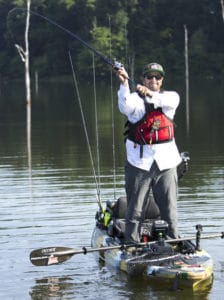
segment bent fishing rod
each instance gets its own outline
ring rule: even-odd
[[[113,61],[105,56],[77,35],[61,25],[56,22],[48,17],[45,16],[35,11],[24,8],[14,7],[16,8],[14,8],[8,12],[7,21],[11,15],[17,11],[28,12],[33,15],[39,17],[44,20],[63,31],[74,39],[79,41],[82,45],[91,51],[103,61],[109,65],[112,66],[113,69],[117,70],[123,67],[123,64],[115,60],[113,60]],[[99,183],[97,183],[96,178],[94,167],[93,168],[93,172],[97,187],[97,200],[101,211],[103,211],[102,205],[100,200],[100,196]],[[134,81],[129,78],[127,78],[129,82],[133,85],[137,85]],[[71,66],[72,64],[71,57],[69,53],[70,61]],[[92,156],[91,159],[92,166],[94,166]],[[73,71],[73,79],[74,77],[74,69]],[[89,150],[90,152],[90,157],[91,155],[91,150]],[[77,85],[76,87],[76,92],[77,90]],[[88,137],[87,139],[87,144],[88,142]],[[84,121],[84,117],[83,115],[83,119]],[[73,70],[73,65],[72,68]],[[79,94],[78,97],[79,99]]]
[[[108,58],[85,41],[77,35],[68,29],[64,27],[48,17],[45,16],[35,11],[29,10],[30,14],[34,15],[43,19],[49,23],[53,25],[61,30],[66,33],[74,39],[79,41],[82,45],[91,51],[103,61],[109,65],[113,67],[112,68],[116,70],[122,68],[123,66],[123,64],[118,61],[114,60],[113,61]],[[27,12],[29,11],[25,8],[21,8],[17,7],[9,11],[7,18],[8,19],[10,15],[17,11],[23,11]],[[133,85],[136,86],[136,82],[128,77],[128,81]]]

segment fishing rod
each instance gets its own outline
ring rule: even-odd
[[[88,151],[89,151],[90,159],[92,167],[94,177],[96,186],[97,194],[97,202],[101,212],[103,212],[103,209],[100,198],[100,192],[99,181],[97,181],[96,171],[95,170],[93,158],[91,148],[88,134],[87,129],[87,127],[83,111],[80,94],[79,93],[78,85],[74,68],[70,52],[69,53],[69,59],[72,71],[72,74],[74,82],[76,92],[80,109],[85,135],[87,143]]]
[[[110,84],[111,90],[110,88],[111,96],[111,108],[112,132],[112,146],[113,164],[113,183],[114,195],[114,199],[116,199],[116,160],[115,141],[115,130],[114,111],[114,107],[113,88],[113,76],[112,71],[111,69],[110,76]],[[110,38],[110,48],[109,46],[110,54],[110,59],[112,56],[112,44],[111,39],[112,35],[111,28],[111,20],[109,15],[109,20]]]
[[[98,119],[97,103],[96,86],[96,82],[95,65],[95,55],[96,54],[92,53],[92,60],[93,78],[93,86],[94,102],[95,120],[95,125],[96,143],[96,150],[97,166],[98,184],[99,191],[98,192],[98,196],[100,200],[100,188],[101,184],[100,177],[100,160],[99,143],[99,136]],[[101,211],[102,210],[102,206],[100,206]]]
[[[64,27],[48,17],[45,16],[35,11],[31,10],[29,10],[30,14],[34,15],[43,19],[49,23],[53,25],[66,33],[74,39],[79,41],[83,46],[87,48],[100,58],[103,61],[107,64],[111,66],[112,66],[112,68],[116,70],[117,69],[123,68],[123,64],[115,60],[112,61],[112,60],[108,58],[89,44],[77,35],[68,29]],[[21,8],[17,7],[9,11],[7,18],[8,19],[11,14],[17,11],[24,11],[28,12],[29,11],[25,8]],[[129,78],[127,78],[130,83],[136,86],[136,85],[135,81],[134,81],[128,77]]]
[[[110,59],[105,56],[77,35],[71,31],[56,22],[48,17],[45,16],[37,12],[32,10],[27,10],[26,8],[20,8],[16,7],[9,11],[7,18],[8,20],[10,16],[11,15],[18,11],[28,12],[29,11],[30,13],[31,14],[41,18],[53,25],[61,30],[66,33],[74,39],[78,40],[81,44],[91,51],[103,61],[109,65],[114,69],[119,69],[123,67],[123,64],[115,60]],[[91,149],[89,149],[91,161],[93,169],[94,176],[97,188],[97,193],[98,203],[101,210],[102,212],[102,206],[100,200],[100,193],[99,182],[97,182],[96,178],[96,174],[93,162],[91,151]],[[136,83],[128,77],[127,79],[132,85],[136,85]],[[81,106],[80,106],[83,122],[83,123],[85,127],[85,122]],[[88,147],[89,147],[88,136],[86,130],[85,131],[87,138]],[[74,77],[74,70],[72,70],[73,74],[73,78],[75,82],[76,79]],[[73,69],[71,58],[70,56],[70,63]],[[77,90],[77,83],[76,85],[76,92]],[[79,99],[79,96],[77,92],[78,97]]]
[[[103,252],[113,250],[119,250],[123,251],[129,249],[127,248],[131,247],[149,246],[155,243],[155,241],[150,242],[145,242],[134,244],[125,245],[125,244],[121,245],[105,246],[106,247],[90,248],[84,247],[80,249],[71,248],[67,247],[50,247],[42,248],[31,251],[30,256],[30,260],[33,265],[38,266],[46,266],[54,264],[59,264],[64,262],[71,258],[74,255],[81,254],[85,254],[95,252]],[[165,242],[170,244],[175,243],[179,243],[179,242],[192,240],[196,237],[185,237],[183,238],[173,239],[169,240],[165,240]],[[218,238],[216,237],[224,238],[224,232],[220,232],[222,233],[200,236],[201,239]]]

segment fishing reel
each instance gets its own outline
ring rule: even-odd
[[[122,68],[124,68],[124,65],[121,63],[115,60],[114,59],[113,68],[115,71],[116,71]],[[130,78],[128,76],[127,78],[129,82],[130,83],[135,87],[136,86],[136,82]]]
[[[114,59],[113,68],[113,69],[118,70],[124,67],[124,65],[122,63],[115,60]]]

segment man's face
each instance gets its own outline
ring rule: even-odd
[[[163,79],[163,78],[160,73],[156,72],[151,72],[147,74],[143,77],[143,85],[144,85],[148,88],[153,91],[159,91],[162,85]]]

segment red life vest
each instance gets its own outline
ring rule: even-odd
[[[139,144],[151,144],[162,143],[167,142],[173,140],[174,136],[174,128],[173,121],[166,116],[162,111],[160,108],[159,110],[155,110],[147,114],[146,115],[142,121],[142,122],[137,125],[135,132],[135,142]]]
[[[147,144],[155,144],[168,142],[173,140],[174,136],[174,122],[163,113],[161,107],[148,112],[141,120],[134,124],[128,122],[128,129],[126,132],[127,136],[126,137],[131,140],[138,144],[142,145]]]

